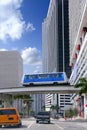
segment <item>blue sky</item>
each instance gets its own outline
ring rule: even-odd
[[[23,59],[24,69],[24,74],[27,73],[35,73],[42,72],[42,23],[47,14],[49,4],[50,0],[0,0],[0,51],[6,50],[7,51],[14,50],[18,50],[21,55]]]

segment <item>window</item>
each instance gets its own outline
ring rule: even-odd
[[[29,75],[26,75],[26,79],[29,79]]]
[[[56,77],[57,77],[57,74],[50,74],[49,77],[53,77],[51,78]]]
[[[0,110],[0,115],[9,115],[16,114],[16,112],[13,108],[12,110],[6,109],[8,110]]]
[[[61,73],[59,73],[58,76],[59,78],[63,78],[65,76]]]
[[[32,79],[38,78],[38,75],[30,75],[29,78]]]
[[[44,78],[48,77],[48,74],[39,74],[39,78]]]

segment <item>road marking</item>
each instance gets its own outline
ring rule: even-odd
[[[28,126],[29,129],[34,123],[35,122],[31,122]]]
[[[65,129],[57,124],[55,124],[56,126],[62,130],[63,130]]]
[[[40,127],[40,124],[36,125],[39,127]]]

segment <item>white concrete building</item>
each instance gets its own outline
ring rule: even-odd
[[[21,56],[18,51],[0,51],[0,88],[6,88],[19,87],[23,84],[20,83],[22,83],[23,69],[23,61],[21,57]],[[13,106],[13,104],[12,106],[13,102],[12,100],[13,100],[11,95],[5,94],[7,95],[1,94],[0,95],[0,107],[8,107]],[[17,103],[14,105],[16,107],[18,106]]]
[[[0,51],[0,88],[6,88],[13,87],[17,87],[21,86],[21,84],[23,73],[23,62],[21,57],[18,51]]]
[[[71,84],[76,84],[78,82],[79,78],[84,77],[87,79],[87,0],[69,0],[69,24],[70,30],[69,28],[70,38],[70,64],[72,67],[72,73],[70,79]],[[80,111],[80,116],[84,116],[84,118],[87,118],[87,99],[85,94],[84,99],[81,96],[81,100],[79,100],[80,108],[81,108]]]

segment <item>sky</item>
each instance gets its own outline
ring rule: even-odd
[[[49,5],[50,0],[0,0],[0,51],[6,51],[17,50],[20,54],[23,60],[23,68],[24,74],[41,73],[42,71],[42,23],[47,15],[47,13]]]

